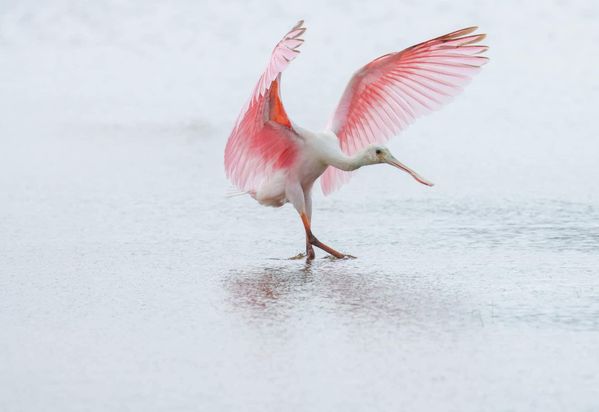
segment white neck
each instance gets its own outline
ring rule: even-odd
[[[374,162],[367,156],[368,146],[351,156],[346,155],[339,146],[339,140],[333,132],[329,131],[325,131],[318,133],[314,133],[295,125],[294,126],[312,148],[312,149],[318,153],[318,157],[326,164],[345,171],[353,171],[363,166],[373,164],[379,162]]]
[[[365,150],[360,151],[355,154],[351,156],[347,156],[340,150],[332,153],[328,156],[327,161],[328,164],[336,168],[346,171],[352,171],[366,165],[373,164],[369,160],[365,158]]]

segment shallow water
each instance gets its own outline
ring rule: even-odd
[[[133,14],[117,13],[115,3],[102,9],[115,24],[87,21],[100,11],[62,2],[35,11],[16,2],[3,13],[2,50],[8,56],[0,82],[0,144],[0,409],[9,411],[128,410],[290,411],[439,410],[464,411],[497,410],[590,411],[599,409],[599,211],[596,124],[584,122],[599,94],[570,88],[557,102],[550,98],[562,88],[544,82],[549,73],[512,75],[523,62],[510,60],[515,33],[502,31],[501,16],[511,16],[511,7],[439,6],[432,23],[445,27],[465,10],[495,32],[497,68],[483,73],[462,100],[418,124],[390,146],[396,156],[438,184],[430,189],[387,167],[360,170],[349,185],[331,197],[315,196],[314,231],[321,240],[358,259],[334,261],[318,251],[314,263],[287,259],[305,248],[302,224],[292,208],[268,209],[245,197],[225,198],[228,186],[222,171],[222,152],[231,121],[253,75],[224,70],[216,62],[226,58],[232,40],[243,42],[242,36],[222,31],[231,21],[184,26],[176,24],[199,10],[233,19],[243,32],[247,18],[280,23],[281,17],[266,10],[249,17],[228,5],[142,7]],[[539,9],[544,19],[525,19],[539,25],[571,23],[574,31],[550,32],[549,43],[538,42],[533,54],[559,47],[589,27],[580,8],[555,5]],[[340,15],[342,27],[358,20],[355,50],[375,43],[374,28],[391,33],[395,26],[384,14],[362,17],[357,3]],[[330,43],[337,33],[324,23],[338,8],[331,5],[323,14],[307,12],[314,23],[314,54],[304,56],[314,66],[319,37]],[[290,107],[312,122],[324,103],[303,104],[307,99],[296,78],[289,82]],[[584,90],[597,90],[597,80],[556,59],[551,69],[589,83]],[[254,54],[270,30],[263,26],[238,53]],[[34,22],[51,22],[63,15],[52,37]],[[417,16],[428,15],[428,7],[404,3]],[[343,69],[353,57],[342,52],[334,64]],[[564,100],[578,117],[576,123],[562,112]],[[209,83],[195,71],[198,66],[212,75]],[[536,112],[525,112],[537,101],[548,102]],[[228,97],[223,95],[223,84],[235,84]],[[261,66],[263,59],[247,60],[253,69]],[[164,38],[164,26],[173,37]]]
[[[214,186],[213,164],[196,164],[199,144],[182,136],[165,139],[128,139],[124,145],[105,144],[92,136],[68,141],[78,155],[55,164],[21,165],[29,171],[3,199],[3,266],[0,319],[3,339],[1,391],[9,410],[143,409],[272,410],[377,410],[418,409],[475,410],[490,404],[492,409],[549,410],[593,410],[597,405],[599,325],[599,210],[596,204],[549,200],[486,200],[444,197],[403,197],[399,194],[369,193],[368,198],[318,199],[315,210],[315,229],[321,238],[359,258],[333,262],[320,253],[312,264],[286,259],[304,248],[302,226],[292,208],[265,209],[244,198],[226,199]],[[142,153],[136,161],[129,158],[131,152]],[[43,152],[52,155],[52,145]]]

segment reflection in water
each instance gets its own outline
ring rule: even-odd
[[[253,319],[282,319],[292,316],[334,316],[338,321],[376,323],[381,322],[398,326],[403,324],[444,323],[470,321],[473,316],[467,309],[460,309],[462,296],[444,288],[435,275],[422,272],[398,271],[383,271],[376,268],[366,269],[357,265],[352,261],[328,261],[324,259],[310,264],[292,262],[229,272],[224,278],[224,286],[228,294],[231,309]],[[477,314],[476,322],[481,323]],[[450,314],[456,318],[450,320]]]
[[[312,280],[312,268],[310,263],[303,263],[296,262],[295,264],[267,266],[263,268],[253,268],[247,271],[235,270],[230,272],[229,276],[225,277],[226,288],[230,292],[235,304],[243,306],[254,307],[258,309],[264,309],[276,304],[278,300],[288,294],[300,289]]]

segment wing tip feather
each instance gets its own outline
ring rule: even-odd
[[[480,28],[477,26],[471,26],[465,28],[454,31],[440,36],[433,39],[434,40],[447,40],[456,39],[460,37],[466,36],[474,32]]]

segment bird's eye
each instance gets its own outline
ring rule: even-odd
[[[379,149],[378,149],[375,151],[376,155],[380,155],[381,154],[381,150]]]

